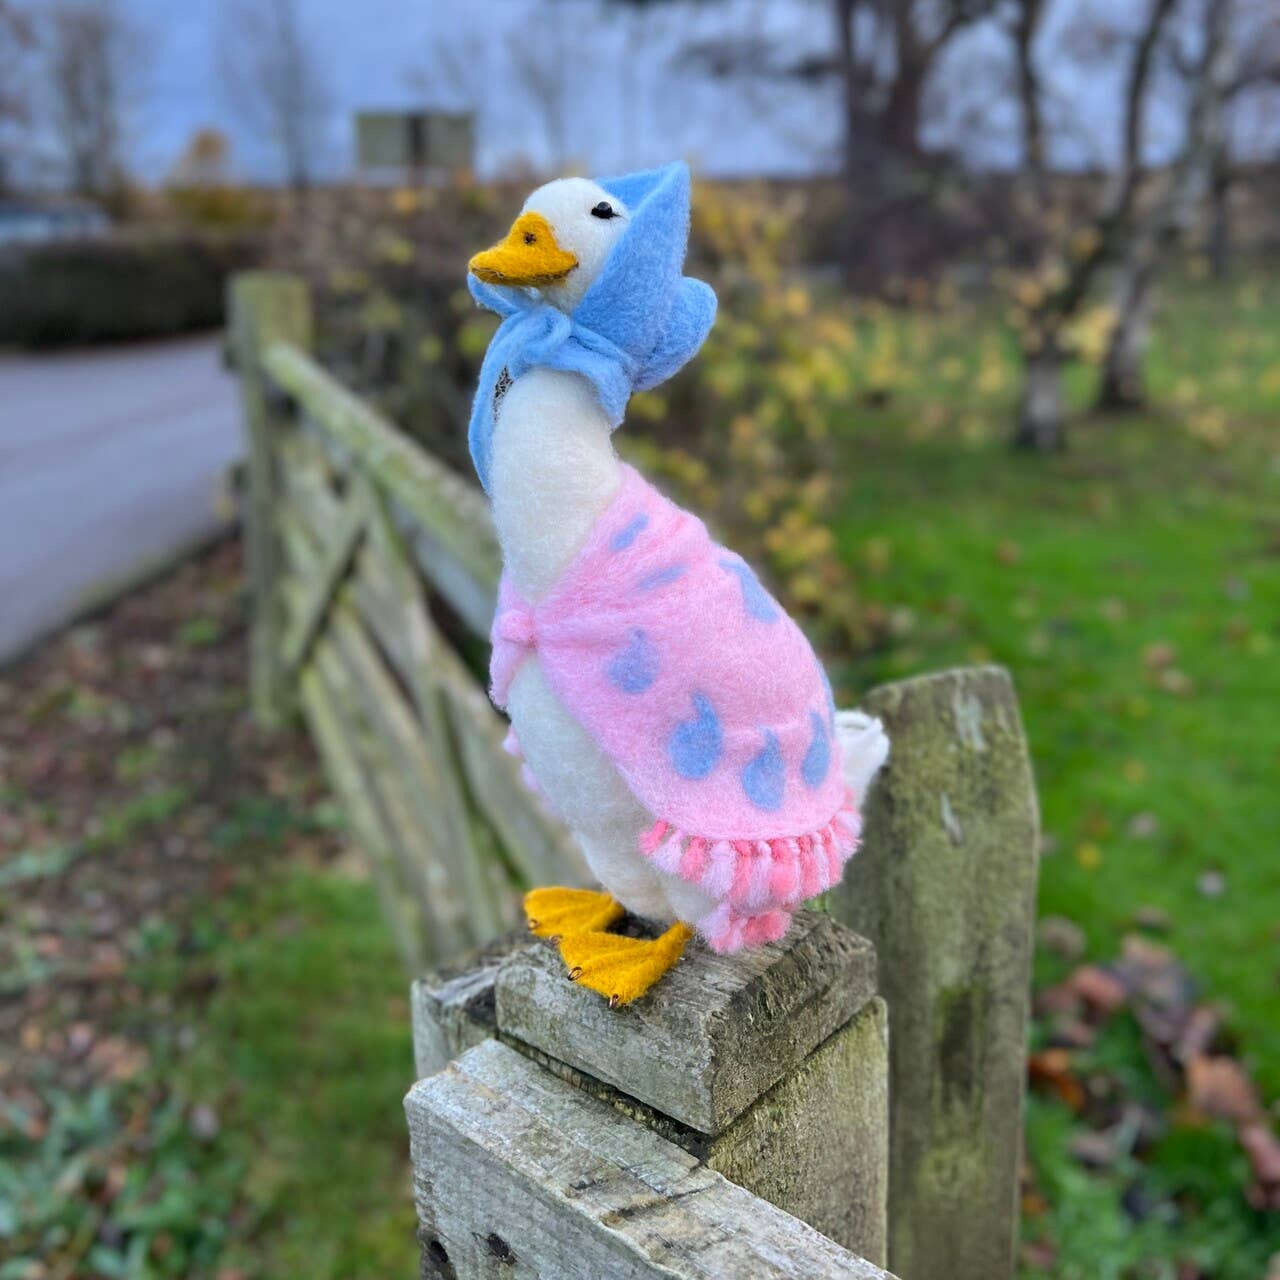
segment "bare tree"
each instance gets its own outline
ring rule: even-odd
[[[129,30],[113,0],[64,0],[49,11],[45,37],[51,122],[67,169],[70,185],[78,191],[100,196],[118,190],[124,175],[126,87],[134,51]]]
[[[223,8],[219,45],[220,68],[231,106],[249,126],[264,132],[277,146],[285,178],[296,191],[305,191],[314,180],[323,147],[331,102],[318,59],[303,27],[298,0],[234,0]]]
[[[1119,158],[1099,206],[1090,219],[1059,230],[1068,219],[1052,208],[1043,123],[1044,94],[1035,45],[1045,17],[1046,0],[1017,0],[1012,31],[1022,125],[1023,156],[1022,197],[1031,212],[1032,231],[1039,239],[1032,272],[1019,283],[1018,294],[1024,382],[1014,441],[1018,446],[1043,451],[1059,450],[1064,442],[1065,409],[1061,383],[1062,368],[1068,356],[1067,328],[1080,312],[1101,269],[1112,260],[1130,232],[1145,155],[1145,117],[1157,54],[1177,0],[1148,0],[1141,24],[1132,37],[1123,86]]]
[[[569,86],[567,82],[569,63],[565,24],[554,19],[547,24],[548,33],[545,39],[529,40],[526,34],[518,29],[511,32],[506,43],[506,58],[516,84],[542,122],[549,150],[550,167],[555,170],[563,169],[568,156],[568,136],[567,131]]]
[[[954,37],[992,14],[995,0],[823,0],[833,37],[828,46],[799,50],[782,47],[753,33],[706,42],[689,49],[685,57],[714,76],[782,79],[809,85],[835,84],[839,87],[845,174],[862,179],[871,169],[881,172],[886,161],[918,158],[922,150],[922,130],[929,79]]]
[[[1197,50],[1189,75],[1189,98],[1184,135],[1179,155],[1163,176],[1162,186],[1133,230],[1117,274],[1113,321],[1099,391],[1100,408],[1133,408],[1145,401],[1144,367],[1157,276],[1174,246],[1189,233],[1199,210],[1206,204],[1225,148],[1225,109],[1236,75],[1231,35],[1234,0],[1204,0],[1195,16]]]
[[[911,242],[932,242],[938,207],[935,197],[938,181],[949,167],[925,150],[926,111],[944,98],[934,73],[959,34],[992,17],[997,0],[802,0],[815,16],[810,28],[827,33],[825,40],[780,42],[757,33],[741,33],[693,45],[684,58],[714,77],[734,77],[743,82],[779,81],[831,92],[838,111],[842,169],[846,191],[846,212],[842,224],[844,264],[852,277],[873,261],[881,271],[910,270]]]
[[[28,69],[35,43],[33,26],[28,15],[9,0],[0,0],[0,194],[4,194],[11,184],[14,161],[22,145],[22,131],[29,122],[30,112]]]
[[[1208,253],[1214,276],[1222,279],[1227,273],[1231,247],[1230,198],[1236,166],[1232,145],[1232,118],[1240,119],[1250,107],[1260,108],[1261,115],[1274,121],[1280,118],[1280,7],[1272,0],[1236,0],[1230,38],[1232,75],[1224,91],[1226,117],[1212,162]]]
[[[478,111],[486,89],[485,41],[477,31],[458,25],[451,24],[443,29],[434,30],[428,47],[425,66],[411,70],[407,78],[413,88],[427,96],[429,106],[460,111]]]

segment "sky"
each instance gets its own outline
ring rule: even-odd
[[[806,173],[834,168],[839,136],[834,91],[712,81],[678,61],[688,43],[726,32],[754,32],[777,44],[818,49],[830,46],[830,0],[724,0],[717,4],[651,5],[644,11],[592,0],[296,0],[331,104],[320,125],[323,177],[347,176],[354,169],[353,114],[359,108],[470,107],[477,115],[478,169],[489,177],[523,159],[540,168],[579,168],[599,172],[643,167],[681,156],[709,174]],[[145,181],[163,181],[195,129],[214,125],[232,138],[231,166],[236,176],[273,182],[282,175],[277,149],[222,81],[224,34],[235,0],[115,0],[134,31],[129,146],[132,167]],[[1007,67],[1006,43],[996,33],[980,31],[954,41],[934,82],[946,97],[950,126],[930,141],[960,145],[975,164],[1001,167],[1016,161],[1016,114],[991,89]],[[1084,77],[1064,59],[1046,58],[1052,84],[1055,161],[1068,166],[1102,163],[1114,152],[1119,80],[1116,65],[1095,67]],[[1136,0],[1052,0],[1046,44],[1074,17],[1091,10],[1111,15],[1133,7]],[[1150,133],[1156,155],[1176,144],[1176,130],[1153,118]],[[557,86],[551,110],[529,85],[541,81]]]

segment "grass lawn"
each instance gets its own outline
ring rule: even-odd
[[[403,1098],[413,1074],[406,978],[369,884],[339,871],[294,866],[268,872],[215,913],[219,943],[211,959],[219,986],[205,1012],[204,1044],[183,1078],[192,1097],[226,1092],[222,1158],[245,1170],[240,1187],[249,1215],[221,1258],[222,1266],[249,1276],[305,1276],[320,1280],[356,1280],[413,1275],[417,1262]]]
[[[1280,1093],[1280,463],[1280,280],[1221,288],[1182,286],[1159,330],[1151,364],[1156,411],[1126,418],[1085,418],[1073,424],[1068,453],[1050,459],[1013,454],[1005,444],[1013,381],[991,375],[1008,357],[1002,338],[941,321],[932,328],[933,350],[885,410],[853,413],[847,423],[849,491],[836,534],[867,595],[888,609],[892,642],[844,672],[849,688],[960,663],[995,660],[1014,673],[1035,761],[1046,837],[1041,876],[1040,914],[1066,915],[1084,927],[1093,955],[1110,959],[1140,906],[1168,913],[1171,945],[1216,998],[1230,1005],[1266,1095]],[[948,417],[931,431],[918,426],[945,395]],[[1088,381],[1079,376],[1072,392],[1083,403]]]

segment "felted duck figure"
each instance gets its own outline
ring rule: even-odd
[[[667,499],[616,454],[611,441],[633,390],[656,387],[698,351],[715,319],[716,297],[708,285],[682,275],[689,228],[689,173],[676,164],[612,179],[565,178],[543,185],[529,197],[505,240],[470,259],[468,283],[477,302],[504,317],[483,362],[468,438],[475,467],[491,502],[505,563],[492,635],[491,695],[512,722],[507,748],[524,758],[526,775],[571,828],[604,892],[557,888],[534,889],[524,901],[531,929],[556,942],[571,977],[619,1006],[636,999],[676,963],[695,931],[715,952],[732,952],[782,938],[798,905],[836,884],[860,836],[859,805],[889,746],[878,720],[835,710],[827,677],[807,641],[742,558],[713,542],[702,522]],[[609,932],[628,912],[668,927],[655,939]]]

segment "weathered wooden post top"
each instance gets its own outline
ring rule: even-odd
[[[866,940],[822,913],[805,911],[782,942],[733,957],[720,957],[697,945],[649,998],[617,1010],[568,980],[553,948],[519,938],[491,947],[463,968],[421,980],[414,987],[415,1050],[421,1079],[406,1099],[425,1276],[607,1277],[881,1277],[885,1250],[888,1138],[886,1012],[876,990],[875,951]]]

